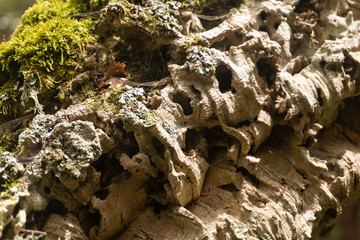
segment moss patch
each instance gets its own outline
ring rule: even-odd
[[[70,4],[80,10],[80,12],[94,11],[99,10],[105,6],[109,3],[109,0],[69,0]]]
[[[73,1],[64,2],[60,0],[38,0],[36,4],[27,10],[23,16],[20,24],[9,42],[5,42],[0,45],[0,62],[2,71],[6,72],[7,77],[0,82],[0,101],[1,105],[0,110],[0,115],[16,115],[25,111],[41,111],[41,101],[45,101],[52,98],[62,84],[69,80],[80,70],[82,70],[82,57],[85,53],[85,48],[87,43],[95,39],[91,32],[94,23],[90,20],[79,20],[68,17],[70,15],[78,12],[76,5]]]
[[[5,151],[11,152],[15,152],[17,150],[18,142],[18,138],[23,129],[18,129],[18,130],[12,133],[2,135],[1,137],[0,135],[0,154]]]
[[[21,184],[22,183],[21,178],[22,177],[16,177],[14,176],[9,179],[3,184],[0,187],[0,195],[1,199],[8,199],[12,196],[18,191]]]

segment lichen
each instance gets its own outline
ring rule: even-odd
[[[56,177],[61,177],[65,179],[70,178],[77,179],[81,177],[81,169],[88,167],[90,163],[98,159],[101,153],[100,143],[96,136],[94,125],[91,123],[78,120],[70,123],[58,123],[50,133],[50,139],[49,146],[40,153],[40,158],[43,165],[46,165],[45,174],[52,172],[54,173]]]
[[[215,75],[215,69],[218,63],[218,60],[216,55],[212,50],[212,49],[200,46],[195,46],[187,50],[188,55],[187,56],[188,64],[193,65],[189,67],[192,68],[196,69],[197,74],[210,76]]]
[[[116,21],[120,20],[120,24],[129,24],[140,28],[144,30],[148,33],[152,35],[158,35],[164,33],[176,36],[179,35],[182,28],[178,21],[170,10],[170,5],[159,2],[152,4],[149,6],[144,7],[133,4],[125,0],[116,2],[109,3],[105,9],[102,19],[98,23],[97,28],[101,27],[105,23],[104,19],[113,18],[114,14],[120,17],[112,24],[117,25]],[[109,26],[106,25],[107,31]]]

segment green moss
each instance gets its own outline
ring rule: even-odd
[[[80,12],[95,11],[99,10],[104,7],[109,3],[109,0],[71,0],[69,1],[71,5],[80,10]]]
[[[52,0],[48,1],[38,0],[32,7],[27,10],[22,17],[20,25],[17,28],[14,35],[18,35],[24,28],[29,27],[33,27],[42,22],[46,22],[51,19],[55,17],[65,18],[70,14],[75,12],[75,9],[69,7],[69,4],[65,4],[59,0]]]
[[[5,115],[6,115],[12,112],[17,112],[18,108],[12,109],[12,107],[17,101],[16,97],[16,93],[14,89],[14,87],[11,82],[7,82],[0,86],[0,114]]]
[[[184,1],[179,1],[182,10],[183,9],[188,9],[195,12],[199,12],[202,8],[202,6],[208,1],[206,0],[182,0]]]
[[[18,185],[19,186],[22,183],[21,178],[22,177],[18,177],[14,176],[9,179],[3,184],[1,185],[0,190],[0,195],[2,199],[8,199],[16,193],[19,189]]]
[[[109,107],[105,100],[101,98],[94,97],[91,102],[88,102],[87,104],[89,108],[90,113],[92,114],[99,110],[105,110],[109,108]]]
[[[60,0],[38,0],[36,4],[27,10],[23,16],[20,24],[9,42],[5,42],[0,45],[0,62],[2,70],[7,72],[10,77],[0,82],[0,96],[6,96],[0,99],[0,114],[5,115],[14,115],[26,110],[40,110],[37,98],[48,99],[54,96],[60,86],[67,81],[71,79],[78,70],[82,69],[81,57],[84,55],[86,44],[95,39],[92,34],[93,22],[90,20],[78,20],[67,17],[77,11],[74,4]],[[16,99],[21,99],[21,101],[16,101]],[[14,108],[14,112],[9,110]]]
[[[1,137],[0,135],[0,154],[5,151],[11,152],[15,152],[17,150],[18,142],[18,138],[20,134],[24,129],[19,129],[16,131],[11,133],[5,134],[4,133]]]
[[[202,39],[199,37],[194,35],[186,39],[186,41],[184,46],[184,50],[187,54],[194,46],[196,46],[200,49],[204,48],[202,47],[209,48],[210,48],[210,44],[206,39]]]
[[[110,94],[106,99],[107,102],[111,103],[115,103],[115,104],[119,103],[119,95],[127,91],[128,90],[127,87],[121,87],[119,88],[113,89]],[[121,109],[121,105],[120,103],[120,107]]]

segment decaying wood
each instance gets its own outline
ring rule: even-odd
[[[22,156],[31,156],[32,161],[27,163],[22,189],[11,199],[2,201],[0,224],[3,236],[16,235],[29,224],[50,236],[74,239],[309,239],[324,234],[341,214],[343,205],[360,198],[360,66],[360,13],[356,1],[344,0],[303,1],[247,0],[239,9],[231,8],[217,20],[222,20],[217,26],[208,28],[201,20],[204,16],[169,5],[167,9],[162,3],[134,6],[132,10],[137,17],[131,18],[120,3],[110,3],[103,11],[94,31],[103,39],[107,51],[113,50],[115,57],[126,63],[145,53],[154,54],[161,50],[166,57],[158,57],[158,66],[165,65],[169,77],[159,82],[162,88],[150,94],[141,88],[124,87],[130,80],[110,76],[106,79],[112,87],[98,93],[99,98],[111,99],[104,108],[94,108],[97,98],[78,101],[52,115],[38,114],[18,139],[22,144],[21,154],[14,156],[2,154],[0,160],[5,162],[11,159],[14,164],[3,168],[15,168]],[[150,9],[157,19],[163,17],[170,25],[146,25],[139,22]],[[90,76],[84,73],[68,83],[70,93],[74,93]]]

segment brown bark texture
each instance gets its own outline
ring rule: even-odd
[[[1,154],[2,174],[19,169],[25,173],[21,180],[12,190],[12,197],[0,201],[0,233],[5,239],[15,237],[22,239],[31,236],[48,239],[301,239],[316,238],[327,233],[342,210],[343,204],[360,199],[360,3],[356,0],[282,0],[245,0],[239,7],[233,7],[231,1],[206,2],[200,15],[180,7],[177,2],[151,2],[135,5],[125,11],[122,3],[108,3],[94,29],[104,45],[88,46],[88,59],[124,62],[127,67],[138,60],[139,73],[120,77],[108,72],[106,82],[108,88],[90,89],[95,95],[82,100],[76,93],[91,80],[91,73],[85,72],[69,82],[67,100],[56,113],[37,114],[19,137],[21,152],[15,155],[7,152]],[[148,24],[142,13],[151,13],[156,24]],[[5,129],[13,123],[9,122],[0,126]],[[151,84],[131,84],[139,81]]]

